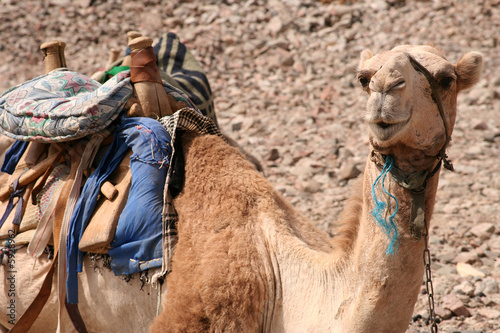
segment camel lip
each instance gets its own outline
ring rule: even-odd
[[[382,141],[386,141],[394,137],[397,133],[401,131],[409,121],[409,119],[397,122],[388,122],[383,120],[373,121],[369,123],[370,128],[376,138]]]

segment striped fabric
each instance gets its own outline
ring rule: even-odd
[[[157,64],[163,80],[171,84],[185,92],[203,114],[212,120],[218,128],[214,105],[212,92],[207,77],[199,63],[189,51],[184,44],[180,42],[179,37],[175,34],[170,32],[163,35],[154,47],[154,51],[157,57]]]

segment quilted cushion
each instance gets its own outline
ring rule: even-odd
[[[118,117],[128,99],[132,95],[133,90],[128,71],[120,73],[102,85],[96,81],[82,74],[64,69],[58,69],[12,88],[0,96],[0,133],[17,140],[45,142],[58,142],[78,139],[105,129],[114,120]]]

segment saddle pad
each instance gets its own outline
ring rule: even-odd
[[[64,68],[55,70],[12,88],[0,96],[0,133],[17,140],[45,142],[58,142],[78,139],[99,132],[111,124],[119,115],[133,91],[128,71],[120,73],[102,85],[96,81],[82,74]]]

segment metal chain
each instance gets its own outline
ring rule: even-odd
[[[436,319],[435,309],[434,304],[434,294],[432,278],[431,265],[431,257],[430,252],[428,248],[428,229],[427,220],[428,219],[424,218],[424,229],[423,234],[425,247],[423,253],[423,259],[425,267],[425,278],[426,289],[428,297],[429,313],[429,317],[430,329],[431,333],[438,333],[438,327]]]

